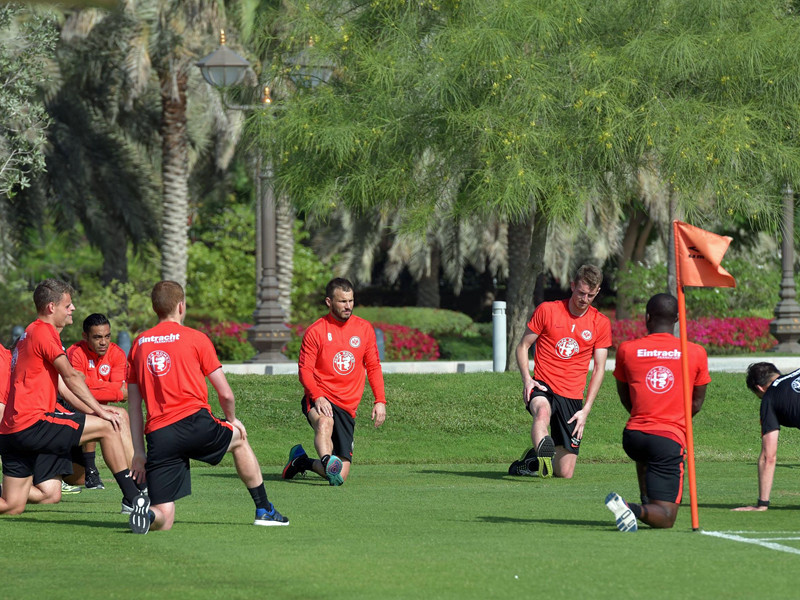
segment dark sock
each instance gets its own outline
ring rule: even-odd
[[[86,471],[93,470],[97,470],[95,462],[96,452],[83,452],[84,464]]]
[[[638,504],[631,503],[627,505],[631,511],[637,519],[641,520],[643,511],[642,506]]]
[[[327,454],[321,458],[322,465],[325,470],[327,467],[328,461],[330,460],[331,456],[332,455]]]
[[[248,492],[249,492],[252,498],[257,509],[263,509],[268,511],[270,507],[270,503],[269,503],[263,482],[261,484],[253,488],[248,488]]]
[[[124,499],[129,503],[132,504],[133,499],[140,494],[140,492],[136,484],[129,474],[127,469],[114,474],[114,477],[123,494]]]
[[[311,470],[313,466],[313,460],[308,455],[304,454],[296,459],[295,465],[300,471],[304,471]]]

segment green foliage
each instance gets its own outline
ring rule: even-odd
[[[470,317],[462,313],[449,310],[420,307],[365,307],[357,306],[354,311],[359,316],[371,322],[382,322],[412,327],[424,333],[437,337],[441,335],[459,335],[465,337],[475,337],[479,335]]]
[[[771,317],[773,310],[779,299],[781,274],[779,265],[753,257],[746,248],[740,253],[732,250],[723,261],[723,267],[737,279],[737,288],[685,288],[687,316],[690,320],[702,317],[746,317],[750,316]],[[646,303],[653,294],[665,292],[667,278],[666,265],[660,264],[649,266],[631,263],[617,273],[617,289],[625,289],[630,296],[632,309],[631,314],[637,316],[644,316]]]
[[[0,116],[0,197],[11,197],[17,190],[29,186],[32,178],[45,169],[44,149],[45,133],[49,120],[38,92],[39,86],[51,78],[46,63],[52,56],[58,35],[55,20],[52,15],[39,11],[32,11],[15,4],[3,3],[0,7]]]
[[[493,356],[493,346],[491,336],[487,337],[471,337],[449,336],[444,335],[436,337],[439,347],[441,360],[492,360]]]
[[[330,266],[322,261],[308,244],[309,234],[303,227],[302,221],[297,220],[294,226],[295,245],[294,250],[294,265],[292,287],[292,319],[294,323],[310,324],[325,313],[327,309],[324,303],[325,287],[333,276]],[[335,257],[330,260],[330,264],[335,263]]]
[[[231,204],[218,213],[207,218],[202,231],[198,232],[196,239],[189,247],[188,271],[189,275],[186,292],[189,311],[195,319],[218,321],[250,321],[255,307],[255,244],[254,215],[251,207],[241,204]]]

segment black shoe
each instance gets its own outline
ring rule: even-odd
[[[149,497],[143,494],[138,494],[133,500],[133,509],[129,518],[129,523],[132,533],[139,534],[147,534],[151,525],[149,512],[150,502]]]
[[[85,481],[84,485],[85,489],[94,489],[101,490],[105,489],[102,481],[100,477],[98,469],[87,469],[85,473]]]
[[[525,451],[520,459],[513,462],[508,469],[508,474],[514,476],[537,476],[538,474],[535,467],[536,463],[536,453],[533,447]]]
[[[545,478],[552,477],[553,473],[552,460],[555,454],[555,445],[553,439],[547,434],[536,447],[536,455],[539,460],[539,465],[541,473],[541,477]]]

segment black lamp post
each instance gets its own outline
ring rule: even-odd
[[[784,190],[783,209],[783,215],[781,223],[782,237],[782,277],[780,293],[780,300],[774,309],[775,319],[770,322],[770,332],[779,342],[773,349],[773,351],[800,354],[800,307],[796,300],[796,295],[794,275],[794,192],[789,184]]]
[[[254,312],[254,326],[248,330],[248,340],[258,352],[249,362],[256,363],[282,362],[287,360],[281,350],[291,338],[290,333],[285,324],[285,315],[280,305],[277,274],[276,210],[272,182],[272,162],[260,160],[258,176],[259,186],[259,205],[256,212],[257,271],[256,308]],[[220,48],[196,63],[206,81],[223,92],[228,87],[240,83],[251,63],[225,46],[224,32],[220,41]],[[226,105],[229,109],[246,111],[262,109],[271,102],[267,87],[261,105],[254,106]]]

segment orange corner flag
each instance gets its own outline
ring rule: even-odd
[[[678,285],[700,287],[736,287],[735,279],[724,269],[720,265],[723,257],[732,240],[729,236],[721,236],[679,221],[673,221]]]

